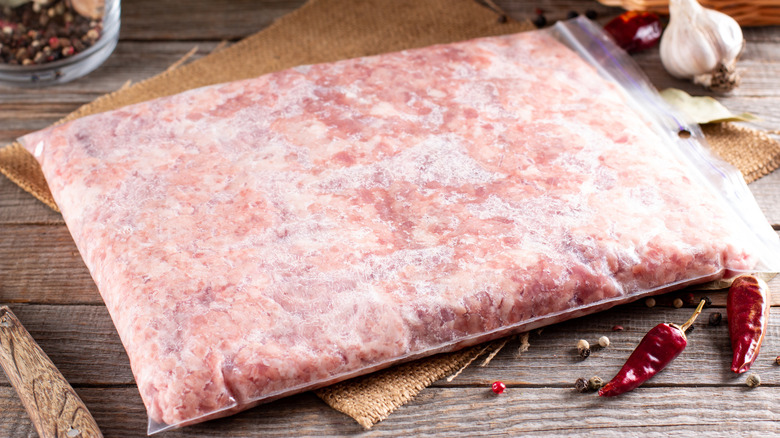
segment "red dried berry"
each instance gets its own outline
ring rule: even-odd
[[[623,326],[619,325],[616,325],[612,327],[612,331],[620,331],[624,330]]]
[[[492,391],[496,394],[501,394],[505,391],[506,387],[506,386],[502,381],[497,381],[492,383]]]
[[[638,52],[650,48],[657,44],[660,39],[662,32],[661,24],[658,15],[648,12],[629,11],[620,15],[609,22],[604,26],[604,30],[612,36],[618,46],[630,53]]]

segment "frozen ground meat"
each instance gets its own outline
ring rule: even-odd
[[[77,120],[23,138],[27,148],[36,155],[75,241],[105,301],[128,354],[143,399],[153,422],[175,425],[234,412],[254,404],[381,368],[397,361],[456,348],[612,306],[660,288],[717,278],[726,269],[749,269],[756,263],[741,228],[712,194],[691,180],[689,171],[640,117],[629,109],[617,87],[605,81],[579,57],[545,33],[535,32],[483,39],[281,71],[250,80],[208,87]]]

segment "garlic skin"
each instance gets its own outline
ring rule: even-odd
[[[731,17],[718,11],[702,7],[696,0],[670,0],[670,21],[661,39],[660,46],[661,61],[667,71],[673,76],[684,79],[692,79],[697,83],[718,91],[729,91],[739,84],[739,76],[736,71],[736,61],[744,46],[744,38],[739,24]]]

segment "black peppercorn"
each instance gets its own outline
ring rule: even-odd
[[[581,393],[582,393],[588,390],[589,386],[588,384],[588,380],[587,380],[583,378],[578,378],[575,382],[574,386],[577,391]]]
[[[579,13],[575,11],[572,10],[567,13],[567,19],[570,19],[575,18],[579,16]]]
[[[591,9],[587,9],[585,12],[585,16],[589,19],[594,20],[598,17],[598,13],[595,10]]]
[[[718,326],[721,324],[722,320],[722,314],[719,312],[714,312],[710,314],[708,324],[711,326]]]
[[[537,28],[541,28],[545,26],[547,24],[547,20],[545,16],[542,14],[538,14],[535,19],[534,17],[533,23]]]
[[[15,65],[24,65],[41,64],[72,56],[85,50],[98,40],[102,31],[102,20],[92,20],[77,13],[70,6],[70,0],[50,0],[46,2],[25,2],[15,7],[4,7],[0,16],[0,63]],[[42,8],[42,3],[48,3]]]

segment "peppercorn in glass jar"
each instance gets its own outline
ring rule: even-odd
[[[120,0],[0,0],[0,85],[41,86],[67,82],[88,74],[104,62],[112,52],[117,44],[120,22]]]

